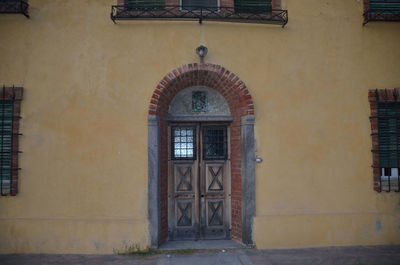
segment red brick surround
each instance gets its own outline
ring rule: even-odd
[[[242,194],[241,163],[241,117],[247,115],[254,114],[254,106],[251,96],[244,83],[235,75],[221,66],[212,64],[199,64],[195,63],[182,66],[168,73],[161,81],[153,93],[150,104],[149,114],[159,116],[160,120],[161,171],[160,175],[161,181],[161,243],[165,242],[168,232],[168,214],[167,199],[168,181],[167,156],[168,152],[167,147],[167,123],[165,120],[170,102],[179,91],[192,86],[200,85],[209,87],[215,89],[223,95],[227,101],[232,115],[234,119],[231,125],[231,140],[230,144],[231,150],[231,214],[232,238],[242,241]]]
[[[372,146],[372,150],[379,150],[378,124],[378,103],[383,102],[400,102],[400,88],[393,89],[383,89],[369,90],[368,97],[369,98],[371,117],[370,115],[371,130]],[[381,174],[379,166],[379,152],[375,151],[376,152],[372,152],[373,157],[373,161],[372,166],[373,170],[374,190],[379,192],[381,191],[380,182],[380,174]]]

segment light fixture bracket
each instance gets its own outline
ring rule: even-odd
[[[208,52],[208,48],[206,46],[202,45],[201,45],[200,46],[196,48],[196,53],[199,55],[200,59],[200,63],[204,63],[204,58],[207,54]]]

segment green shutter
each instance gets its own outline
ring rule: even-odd
[[[164,9],[165,5],[165,0],[154,0],[150,1],[146,0],[125,0],[125,3],[126,9],[131,10],[159,10]]]
[[[391,14],[395,13],[400,14],[400,0],[370,0],[369,8],[371,13],[391,13]]]
[[[198,7],[203,7],[207,9],[205,10],[217,10],[218,5],[218,1],[216,0],[181,0],[182,6],[183,9],[188,10],[195,10],[200,8]]]
[[[396,168],[400,167],[399,161],[400,157],[400,103],[379,103],[378,108],[378,123],[379,143],[379,147],[380,167],[389,168]]]
[[[252,13],[270,13],[272,8],[272,5],[271,0],[235,0],[235,12],[242,13],[247,13],[245,12]]]
[[[12,155],[12,133],[13,111],[13,101],[9,100],[0,100],[0,162],[0,174],[1,182],[0,182],[2,194],[9,194],[10,192],[11,179]]]

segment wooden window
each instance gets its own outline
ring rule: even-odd
[[[195,11],[200,9],[203,8],[203,11],[213,11],[218,9],[218,0],[181,0],[182,9],[185,10]]]
[[[370,0],[369,5],[369,12],[374,13],[394,13],[392,12],[400,13],[400,0]]]
[[[20,113],[20,102],[22,98],[22,88],[8,87],[3,87],[0,94],[0,187],[1,195],[16,195],[17,191],[18,167],[18,136]]]
[[[364,25],[370,21],[400,21],[400,0],[364,0]]]
[[[125,0],[125,9],[128,10],[159,10],[164,9],[165,5],[165,0]]]
[[[372,149],[373,159],[374,187],[375,191],[396,191],[396,192],[400,191],[400,178],[399,174],[400,162],[400,112],[399,89],[393,89],[391,90],[373,90],[369,92],[369,98],[371,110],[371,114],[370,118],[371,124]]]
[[[384,191],[399,191],[399,175],[398,169],[400,166],[400,102],[380,102],[378,105],[378,124],[379,154],[379,166],[381,173],[380,179],[381,189]]]
[[[235,12],[242,13],[270,13],[272,9],[272,0],[235,0]]]

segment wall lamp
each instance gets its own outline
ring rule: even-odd
[[[196,53],[199,55],[200,59],[200,63],[204,63],[204,58],[207,54],[208,52],[208,48],[202,45],[200,45],[200,46],[196,48]]]

